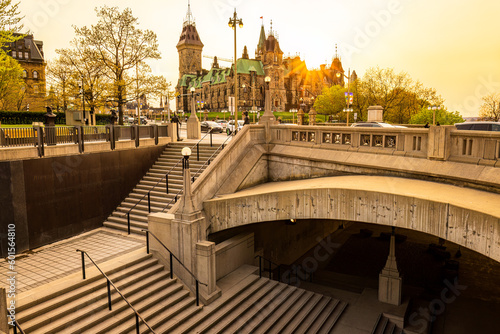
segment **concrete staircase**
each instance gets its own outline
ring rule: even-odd
[[[400,328],[393,322],[387,317],[382,314],[381,313],[373,329],[372,334],[406,334],[407,332]]]
[[[190,147],[194,144],[187,144],[182,142],[169,144],[160,157],[143,178],[128,196],[104,222],[104,226],[123,231],[127,231],[127,212],[137,204],[130,214],[131,233],[140,234],[144,234],[141,229],[147,229],[148,204],[147,193],[156,185],[151,194],[151,212],[168,211],[175,202],[174,199],[176,195],[183,187],[182,172],[182,163],[178,163],[182,158],[181,151],[183,147]],[[197,156],[196,148],[192,150],[192,155],[189,162],[192,176],[205,164],[202,171],[208,167],[207,160],[211,157],[214,159],[217,155],[212,156],[216,151],[219,145],[200,144],[199,162]],[[176,167],[169,173],[169,194],[166,193],[166,183],[164,177],[175,165]]]
[[[89,267],[87,280],[83,280],[79,272],[60,282],[56,282],[35,291],[19,300],[17,318],[24,331],[31,334],[40,333],[135,333],[135,314],[132,310],[112,287],[112,311],[108,309],[106,279],[93,267]],[[176,278],[170,280],[170,274],[154,259],[143,248],[100,265],[103,270],[131,303],[153,328],[161,328],[163,332],[169,332],[199,312],[203,308],[196,306],[195,299]],[[141,325],[141,333],[145,333],[145,325]]]
[[[332,333],[334,325],[348,304],[344,302],[265,278],[260,278],[256,275],[250,275],[226,292],[214,303],[205,307],[202,311],[176,329],[174,333],[324,333]]]

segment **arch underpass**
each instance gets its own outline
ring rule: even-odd
[[[230,194],[224,195],[205,201],[203,205],[208,225],[213,233],[240,226],[262,222],[295,219],[327,219],[369,223],[404,228],[431,234],[468,248],[500,262],[500,195],[493,193],[450,185],[426,181],[393,177],[371,176],[338,176],[303,180],[267,183]]]

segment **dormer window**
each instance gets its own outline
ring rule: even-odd
[[[12,51],[12,57],[15,58],[17,57],[17,52],[16,51]]]
[[[27,59],[29,58],[28,52],[24,52],[24,58]]]

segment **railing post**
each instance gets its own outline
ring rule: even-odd
[[[170,278],[173,279],[173,255],[174,254],[170,253]]]
[[[136,319],[136,333],[139,334],[140,334],[139,327],[139,318],[137,314],[135,315]]]
[[[148,251],[150,250],[149,247],[149,232],[150,231],[146,230],[146,238],[147,254],[151,253]]]
[[[197,279],[196,280],[196,306],[199,306],[199,283]]]
[[[139,147],[140,143],[140,136],[139,125],[135,125],[134,127],[135,135],[135,147]],[[140,123],[140,118],[139,121]]]
[[[107,283],[108,299],[108,306],[110,311],[112,310],[111,299],[111,294],[110,283],[109,279],[107,279]]]
[[[270,260],[268,260],[269,267],[268,272],[269,270],[269,278],[271,281],[272,277],[272,265]]]
[[[261,256],[259,256],[259,278],[262,278],[262,266],[261,264],[262,260]]]
[[[210,130],[210,147],[212,147],[213,146],[212,141],[212,130]]]
[[[278,282],[281,283],[281,277],[280,268],[280,264],[278,267]]]
[[[201,160],[199,158],[199,143],[197,143],[197,161]]]
[[[148,213],[151,213],[151,205],[150,201],[151,203],[150,196],[150,190],[148,193]]]
[[[83,279],[85,280],[86,278],[85,267],[85,263],[84,252],[81,252],[82,266]]]
[[[131,231],[130,220],[130,210],[127,214],[127,223],[128,229],[128,233],[129,235]]]
[[[166,192],[168,195],[169,191],[169,187],[168,176],[168,172],[165,177],[166,179]]]

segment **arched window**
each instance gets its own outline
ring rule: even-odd
[[[23,70],[23,78],[27,78],[28,76],[27,71],[25,70]]]
[[[38,72],[37,71],[33,71],[33,77],[34,79],[38,79]]]

